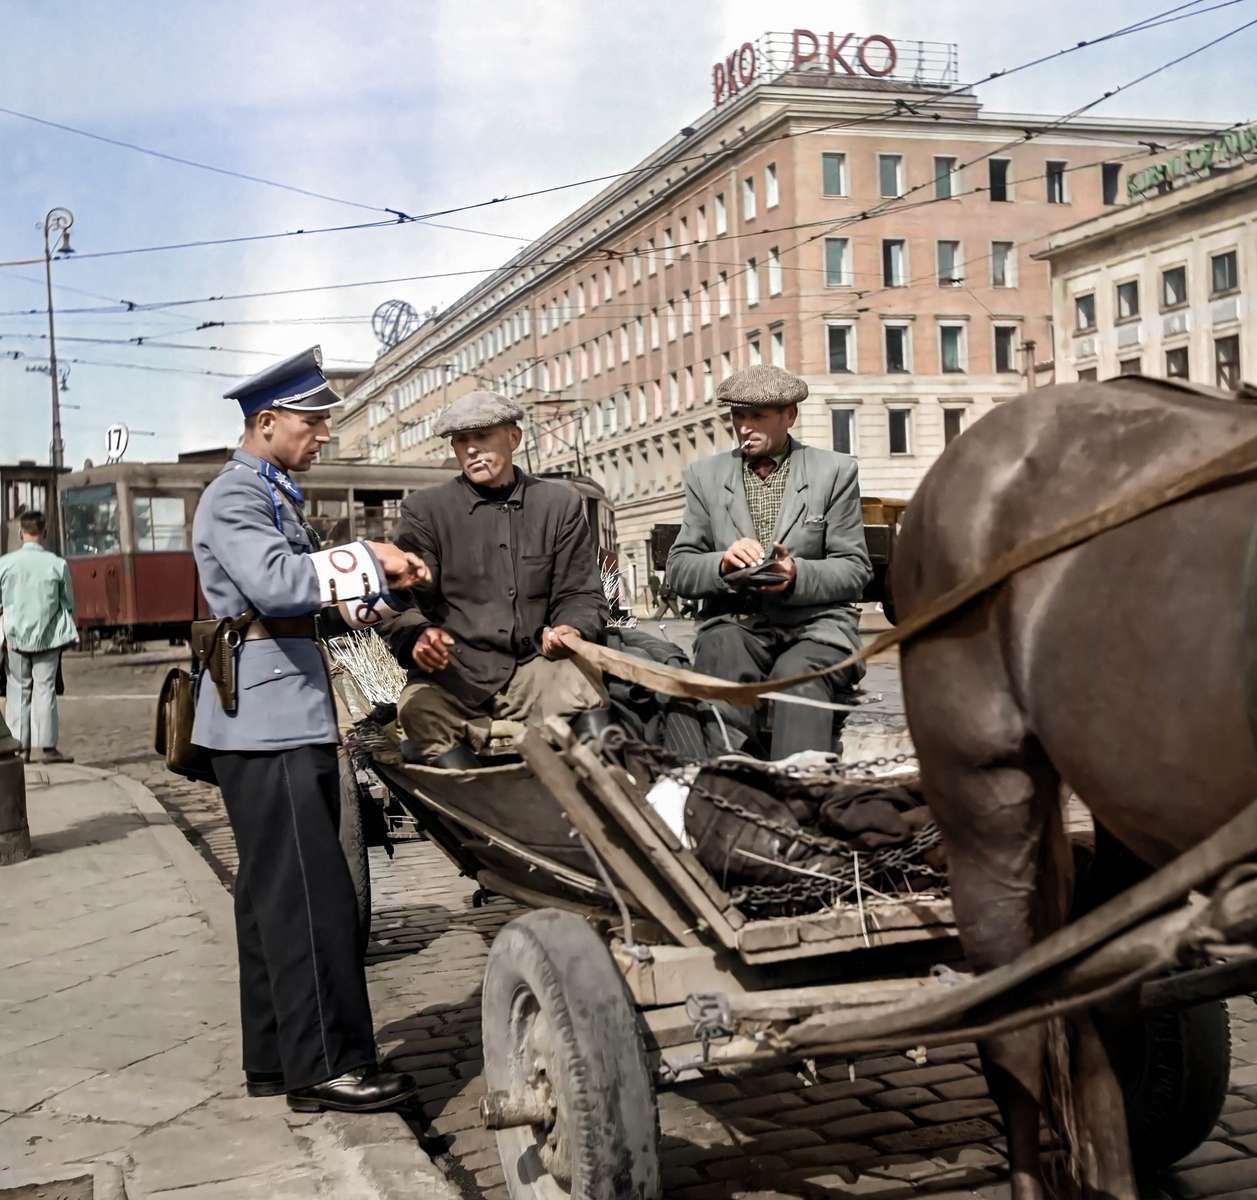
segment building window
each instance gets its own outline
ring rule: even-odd
[[[686,407],[691,408],[694,406],[695,396],[694,367],[687,365],[684,369],[684,376],[685,378],[684,389],[685,394],[684,398]]]
[[[890,455],[909,455],[911,451],[911,410],[907,408],[889,408],[887,411],[889,450]]]
[[[749,365],[755,366],[763,364],[761,345],[758,332],[752,334],[747,338],[748,360]]]
[[[952,156],[934,156],[935,199],[942,199],[952,198],[956,191],[956,175],[957,159]]]
[[[1016,326],[994,326],[994,364],[996,373],[1011,373],[1017,371],[1015,357],[1018,331]]]
[[[893,154],[879,154],[879,173],[880,195],[884,198],[896,198],[902,195],[903,190],[902,183],[903,159],[901,155]]]
[[[1161,306],[1163,310],[1171,309],[1187,304],[1187,279],[1185,266],[1179,266],[1163,270],[1161,276]]]
[[[746,265],[746,302],[748,306],[758,305],[760,299],[758,270],[756,259],[749,258]]]
[[[1081,333],[1096,329],[1096,318],[1095,297],[1093,293],[1076,296],[1074,300],[1075,314],[1075,326],[1076,332]]]
[[[646,389],[643,385],[637,388],[637,401],[638,423],[644,425],[648,419],[648,405]]]
[[[1139,295],[1139,285],[1138,280],[1131,280],[1126,282],[1118,284],[1116,289],[1117,307],[1117,318],[1119,322],[1138,318],[1140,314]]]
[[[657,269],[657,264],[656,243],[655,238],[651,237],[647,243],[647,273],[651,276],[655,276]]]
[[[992,202],[1006,202],[1010,200],[1009,175],[1010,160],[1006,159],[993,158],[988,160],[989,178],[989,194]]]
[[[847,266],[849,246],[849,238],[826,238],[824,242],[825,258],[825,286],[830,287],[850,286],[851,282]]]
[[[770,332],[770,347],[771,365],[785,369],[786,364],[784,334],[784,327],[776,326]]]
[[[905,255],[905,242],[901,239],[884,239],[882,243],[883,283],[887,287],[902,287],[906,285]]]
[[[1240,386],[1240,348],[1238,335],[1214,339],[1215,371],[1216,383],[1218,387],[1237,391]]]
[[[708,236],[707,225],[707,214],[705,205],[699,205],[696,210],[696,240],[701,243],[706,241]]]
[[[712,317],[712,310],[710,288],[705,280],[701,286],[699,299],[700,325],[704,327],[710,325]]]
[[[658,349],[660,345],[660,322],[657,308],[652,308],[649,315],[650,327],[650,344],[652,349]]]
[[[1167,350],[1165,354],[1165,373],[1167,378],[1181,378],[1185,379],[1189,377],[1189,352],[1186,346]]]
[[[721,379],[722,381],[730,377],[733,372],[732,355],[728,350],[721,353]]]
[[[682,216],[679,223],[679,247],[682,257],[690,255],[690,235],[688,217]]]
[[[714,215],[716,236],[727,234],[727,212],[724,195],[720,193],[714,196]]]
[[[948,445],[963,432],[965,421],[965,409],[961,408],[952,407],[943,409],[943,422],[944,444]]]
[[[845,196],[847,192],[846,169],[846,155],[842,153],[825,153],[821,155],[822,163],[822,174],[823,194],[827,196]]]
[[[779,249],[775,246],[769,249],[767,268],[768,291],[770,296],[781,295],[783,288],[783,273]]]
[[[992,286],[998,288],[1015,288],[1017,284],[1015,244],[1011,241],[991,242]]]
[[[742,196],[743,202],[743,220],[748,221],[755,219],[757,212],[756,204],[755,183],[753,178],[745,178],[743,182]]]
[[[1211,295],[1216,297],[1239,289],[1237,251],[1231,250],[1223,253],[1211,256]]]
[[[634,323],[634,334],[636,354],[640,356],[645,353],[645,320],[641,317],[636,317]]]
[[[666,314],[665,318],[666,322],[667,338],[669,342],[675,341],[677,336],[677,313],[675,301],[669,300],[666,306]]]
[[[764,174],[765,190],[765,209],[776,207],[779,203],[779,186],[777,168],[774,163],[766,165]]]
[[[965,337],[964,325],[955,324],[939,325],[940,351],[940,360],[941,368],[944,373],[960,373],[966,370]]]
[[[938,283],[940,287],[959,286],[963,285],[964,280],[961,256],[961,245],[960,241],[940,240],[937,244]]]
[[[1142,365],[1141,357],[1137,356],[1121,360],[1119,360],[1119,374],[1124,376],[1140,374]]]
[[[1093,367],[1084,369],[1078,371],[1078,382],[1097,382],[1097,369]]]
[[[830,324],[826,328],[828,372],[833,373],[850,373],[854,371],[853,328],[849,325],[841,324]]]
[[[682,335],[692,334],[693,329],[693,310],[690,292],[686,290],[682,293],[681,307],[682,329]]]
[[[669,372],[668,383],[668,405],[670,414],[675,414],[679,411],[680,403],[680,391],[677,371]]]
[[[703,365],[703,398],[705,402],[711,402],[714,398],[714,379],[711,359],[705,359]]]
[[[731,311],[730,292],[727,271],[721,271],[718,280],[718,310],[721,317],[729,316]]]
[[[909,350],[909,331],[906,325],[888,325],[884,325],[885,367],[887,373],[906,373],[910,371]]]
[[[640,284],[642,279],[642,257],[639,250],[636,246],[631,252],[631,278],[634,285]]]
[[[833,408],[831,412],[831,438],[833,450],[844,454],[855,455],[855,410],[849,409]]]
[[[1066,187],[1066,163],[1062,161],[1055,161],[1049,160],[1046,164],[1045,180],[1046,184],[1046,199],[1049,204],[1063,204],[1067,202]]]
[[[668,227],[663,229],[662,233],[663,243],[663,259],[665,266],[671,266],[674,260],[674,241],[672,229]]]
[[[1112,206],[1119,204],[1120,194],[1120,183],[1123,166],[1119,163],[1101,163],[1102,173],[1102,199],[1104,205]]]

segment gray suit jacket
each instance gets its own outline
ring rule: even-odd
[[[803,445],[791,439],[790,474],[775,537],[793,556],[798,571],[794,588],[785,596],[758,596],[729,587],[720,575],[719,564],[724,551],[741,537],[756,537],[742,482],[742,455],[737,449],[697,462],[686,472],[684,522],[668,557],[666,579],[681,596],[704,600],[703,615],[708,625],[740,613],[760,612],[771,625],[849,652],[859,645],[857,603],[872,575],[864,534],[856,461],[848,455]]]
[[[252,607],[262,616],[299,616],[319,611],[321,591],[300,514],[286,498],[281,500],[281,528],[277,528],[270,490],[257,473],[257,458],[239,449],[201,496],[193,522],[193,548],[203,593],[214,617],[235,617]],[[205,673],[200,676],[193,739],[198,746],[227,751],[278,750],[339,741],[327,669],[318,643],[308,639],[287,638],[244,642],[239,650],[237,714],[228,717]]]

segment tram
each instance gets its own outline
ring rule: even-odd
[[[231,451],[187,455],[173,463],[113,463],[66,474],[57,479],[62,527],[62,552],[70,566],[80,638],[87,644],[108,637],[121,647],[146,640],[186,638],[191,621],[208,615],[199,589],[191,549],[191,527],[197,501]],[[442,483],[458,474],[456,467],[319,462],[300,477],[308,519],[327,545],[359,539],[387,540],[396,528],[401,502],[410,492]],[[601,486],[582,476],[556,476],[580,493],[602,566],[614,569],[616,549],[614,513]]]

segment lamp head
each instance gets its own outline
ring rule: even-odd
[[[70,255],[74,253],[73,248],[70,243],[70,232],[68,227],[63,230],[58,246],[55,252],[59,255]]]

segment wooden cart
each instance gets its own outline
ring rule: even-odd
[[[1190,906],[1126,935],[1120,922],[1085,955],[1047,952],[976,980],[965,975],[947,898],[917,896],[801,916],[754,919],[745,915],[645,800],[642,784],[574,738],[565,723],[553,721],[518,745],[523,762],[463,772],[404,764],[383,738],[368,739],[373,769],[437,845],[486,891],[515,899],[533,910],[504,927],[489,952],[482,1001],[486,1088],[481,1116],[495,1131],[511,1196],[652,1197],[660,1195],[655,1090],[705,1072],[734,1070],[769,1060],[804,1061],[895,1050],[925,1056],[927,1046],[968,1041],[1002,1022],[1039,1020],[1087,1003],[1120,981],[1142,983],[1150,1055],[1129,1069],[1128,1104],[1149,1158],[1174,1162],[1206,1138],[1222,1106],[1230,1066],[1225,1007],[1215,1000],[1257,984],[1251,960],[1171,978],[1147,963],[1201,918]],[[1159,1109],[1149,1109],[1141,1090],[1155,1090]]]

